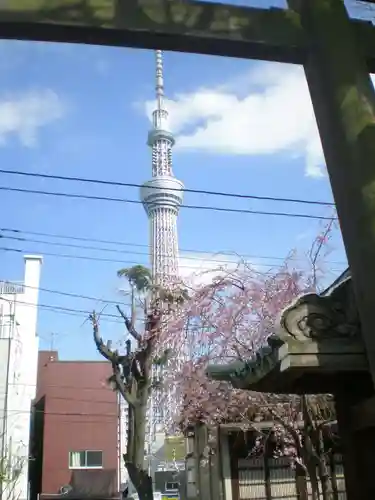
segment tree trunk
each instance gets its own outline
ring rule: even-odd
[[[308,474],[310,479],[311,489],[311,500],[320,500],[319,487],[319,483],[316,470],[315,463],[309,463],[311,464],[306,464],[308,470]]]
[[[132,409],[132,422],[133,433],[131,442],[132,456],[124,457],[126,466],[130,479],[138,494],[140,500],[153,500],[153,488],[152,479],[145,468],[145,456],[146,428],[147,398],[144,398],[143,403]]]
[[[321,482],[322,490],[322,494],[323,500],[333,500],[333,493],[330,469],[327,463],[328,457],[325,452],[324,445],[324,439],[323,430],[321,426],[318,431],[318,441],[319,467],[319,477]]]
[[[330,478],[330,477],[327,473],[320,478],[322,486],[322,492],[323,500],[334,500],[333,492],[331,483]]]
[[[134,464],[130,462],[125,462],[129,477],[137,492],[140,500],[153,500],[153,490],[152,479],[145,470],[140,468]]]
[[[134,419],[132,423],[134,428],[133,443],[133,457],[132,462],[140,469],[144,468],[145,459],[144,454],[145,450],[146,434],[146,419],[147,405],[134,408],[133,419]]]
[[[322,494],[323,500],[334,500],[332,484],[331,477],[327,463],[327,458],[324,456],[320,458],[319,471],[319,475],[322,488]]]
[[[307,486],[308,474],[305,467],[304,467],[300,464],[297,461],[295,465],[296,467],[296,480],[297,492],[298,500],[309,500],[309,498]]]

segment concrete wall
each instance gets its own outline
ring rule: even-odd
[[[26,500],[29,494],[28,477],[31,403],[35,396],[38,352],[37,322],[39,285],[42,260],[40,256],[31,256],[25,256],[25,266],[23,283],[1,283],[0,287],[1,321],[3,325],[1,335],[10,339],[10,354],[8,384],[7,388],[8,404],[6,419],[6,447],[8,454],[8,459],[12,464],[13,471],[18,471],[18,478],[13,487],[12,498],[19,500]]]

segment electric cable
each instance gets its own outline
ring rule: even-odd
[[[36,304],[31,304],[27,302],[16,300],[16,304],[20,304],[24,306],[29,307],[45,309],[51,310],[54,312],[70,313],[74,313],[77,315],[85,316],[87,319],[93,311],[72,308],[55,305],[46,304],[40,303]],[[104,317],[107,321],[110,317],[114,323],[124,324],[124,322],[119,315],[106,313],[100,312],[102,313],[98,313],[99,318]],[[2,300],[0,296],[0,301]]]
[[[183,208],[210,211],[231,213],[257,215],[274,216],[321,220],[336,220],[336,217],[301,213],[280,212],[274,211],[266,211],[223,207],[219,207],[204,205],[193,205],[181,204],[180,207]],[[78,194],[62,192],[16,188],[5,186],[0,186],[0,190],[12,192],[62,197],[100,201],[106,201],[122,203],[138,204],[142,204],[142,201],[137,200],[100,196]]]
[[[312,200],[288,198],[253,195],[225,192],[204,190],[200,189],[183,188],[182,191],[187,193],[202,194],[214,196],[227,197],[243,199],[250,199],[268,201],[273,201],[290,203],[305,204],[324,206],[335,206],[334,202],[327,202],[316,200]],[[140,188],[143,186],[137,183],[129,183],[117,181],[112,181],[101,179],[87,178],[67,176],[13,170],[0,169],[0,173],[8,175],[26,176],[29,177],[68,181],[73,182],[85,183],[115,186]],[[179,188],[165,188],[169,191],[181,191]],[[151,189],[159,189],[157,186],[147,186]]]
[[[92,246],[84,246],[77,244],[56,242],[16,236],[5,236],[1,234],[4,230],[0,228],[0,234],[0,239],[8,239],[21,242],[28,242],[53,246],[61,246],[69,248],[74,248],[84,250],[90,250],[102,252],[106,252],[124,254],[142,255],[149,257],[151,252],[142,252],[131,250],[111,249],[111,248]],[[252,255],[248,255],[249,258],[258,259],[274,258],[276,260],[288,260],[288,257],[283,258],[279,257],[271,257]],[[210,257],[206,259],[214,263],[222,263],[220,264],[228,263],[228,260],[220,259],[216,259]],[[201,257],[186,256],[182,259],[202,262],[204,259]],[[233,252],[232,254],[225,254],[229,257],[238,257],[238,259],[244,259],[245,256]],[[220,255],[220,252],[216,252],[211,255]],[[290,260],[303,260],[301,259],[294,259],[291,256]],[[344,261],[339,264],[345,265]],[[268,264],[259,264],[264,265],[268,267]],[[162,254],[160,256],[168,256]]]
[[[68,254],[51,252],[47,252],[43,251],[43,256],[50,256],[59,258],[63,258],[83,260],[101,262],[114,263],[122,265],[124,264],[141,265],[147,266],[148,263],[136,261],[126,260],[120,260],[84,255]],[[179,268],[184,268],[194,270],[194,269],[208,272],[217,272],[221,269],[219,265],[218,268],[206,268],[199,266],[186,266],[180,265]],[[32,254],[33,252],[29,250],[22,249],[10,247],[0,247],[0,251],[10,252],[14,252],[22,254]],[[253,266],[256,267],[261,266],[269,269],[281,267],[280,264],[274,264],[258,263]],[[225,261],[226,264],[231,265],[237,264],[235,261]],[[247,265],[251,266],[251,263],[247,263]],[[287,257],[285,260],[287,261]]]
[[[145,248],[149,249],[149,245],[140,243],[93,238],[57,233],[31,231],[18,229],[19,228],[0,228],[0,233],[5,232],[17,234],[22,234],[59,239],[65,239],[75,241],[113,245],[120,246],[125,246]],[[211,256],[214,255],[226,255],[230,257],[236,256],[245,259],[266,259],[284,261],[287,259],[293,261],[305,260],[303,258],[259,255],[255,254],[245,254],[239,253],[233,250],[222,250],[208,251],[204,250],[179,248],[179,252],[182,252],[207,255],[210,261],[212,261]],[[94,249],[92,250],[104,251],[104,249],[97,247],[87,247],[79,246],[79,248]],[[348,264],[344,262],[334,261],[330,261],[331,264],[346,265]],[[183,259],[192,260],[196,259],[192,257],[182,257]],[[120,252],[118,249],[109,249],[107,251]],[[149,251],[145,255],[150,256]],[[198,257],[197,260],[204,260]],[[227,262],[225,259],[220,262]]]

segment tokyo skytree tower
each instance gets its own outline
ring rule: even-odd
[[[168,112],[165,105],[164,94],[163,67],[163,53],[158,49],[155,53],[156,61],[156,108],[152,114],[152,127],[148,134],[148,144],[152,150],[152,178],[143,184],[140,190],[140,197],[149,220],[150,240],[150,259],[152,275],[154,284],[163,287],[167,287],[175,281],[179,274],[178,265],[179,260],[177,226],[177,220],[179,209],[183,199],[183,183],[174,177],[172,167],[172,149],[175,142],[173,135],[168,126]],[[149,463],[149,474],[154,467],[153,454],[164,441],[164,433],[176,411],[178,403],[174,386],[167,389],[153,389],[150,395],[147,414],[147,441],[146,445]],[[122,450],[126,450],[127,438],[128,412],[126,403],[122,400],[121,419],[125,431],[123,435]],[[152,369],[152,377],[155,381],[164,377],[164,367],[154,365]],[[127,473],[123,467],[121,473],[122,483],[128,480]],[[166,349],[168,345],[161,345],[160,350]]]
[[[178,248],[177,221],[178,212],[183,199],[183,183],[174,177],[172,167],[172,149],[175,142],[173,135],[168,126],[168,112],[165,105],[164,97],[163,60],[162,50],[155,51],[156,59],[156,108],[152,114],[153,125],[148,135],[148,144],[152,149],[152,179],[144,183],[141,188],[141,200],[149,219],[150,235],[150,251],[152,275],[155,285],[166,286],[178,277],[178,261],[179,257]]]
[[[150,240],[150,255],[153,283],[164,288],[175,283],[179,273],[178,264],[179,259],[177,227],[177,220],[179,209],[183,199],[183,183],[175,178],[172,169],[172,150],[175,140],[168,124],[168,112],[165,105],[163,70],[163,55],[161,50],[155,50],[156,64],[156,108],[152,114],[152,127],[148,135],[148,144],[152,149],[152,179],[142,185],[140,194],[143,205],[149,220]],[[174,389],[171,387],[167,389],[153,389],[149,403],[148,417],[149,448],[154,441],[156,433],[166,429],[171,421],[172,415],[176,411],[177,403]],[[153,378],[161,380],[165,369],[161,366],[153,366]],[[168,345],[159,346],[161,353]]]

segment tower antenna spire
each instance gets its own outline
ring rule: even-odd
[[[156,91],[157,105],[157,109],[159,110],[163,109],[164,105],[163,99],[164,97],[164,86],[163,63],[163,53],[160,49],[155,51],[156,67],[156,85],[155,89]]]

